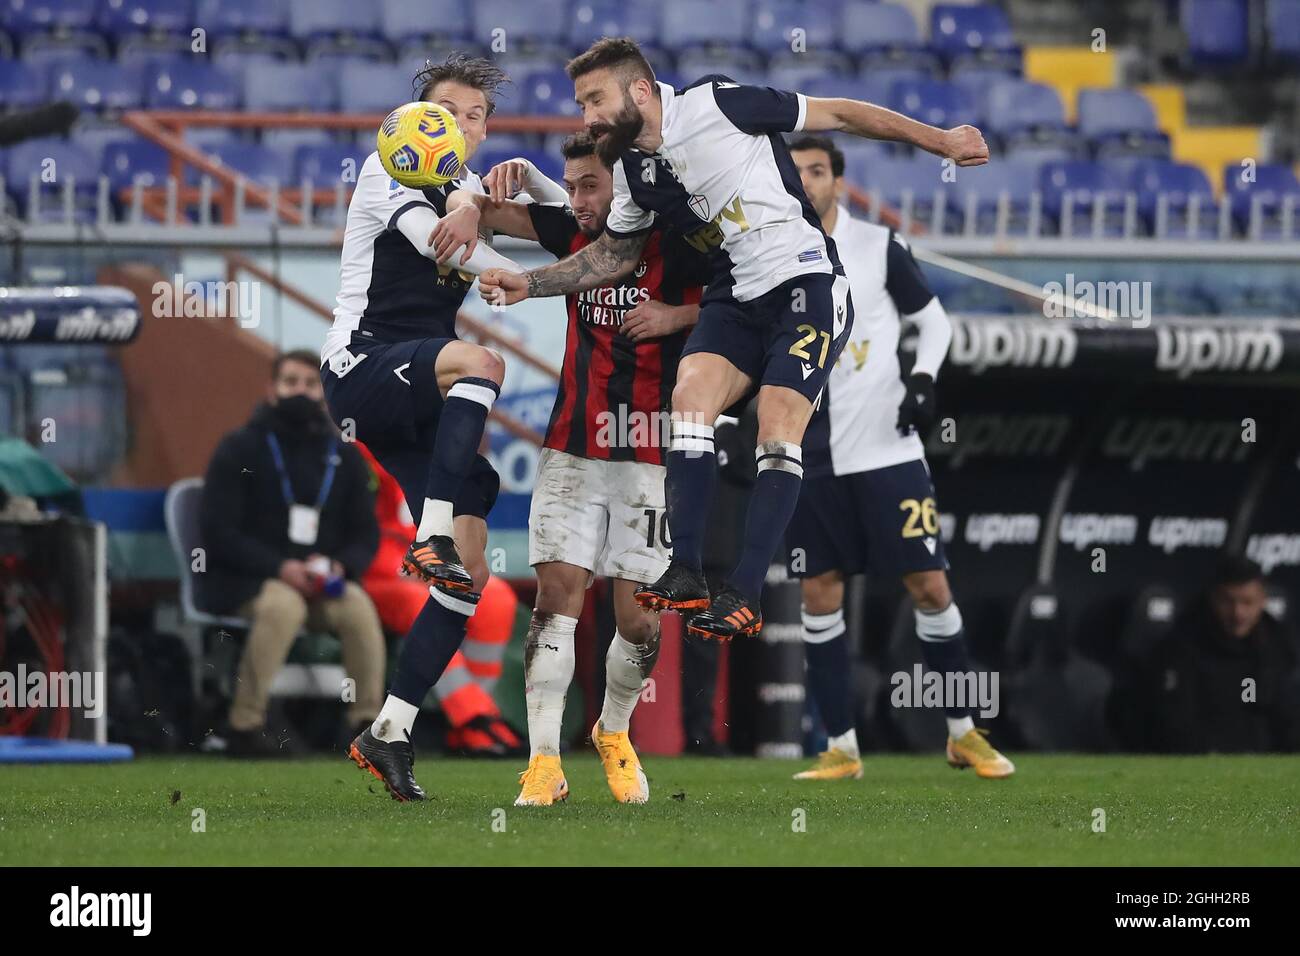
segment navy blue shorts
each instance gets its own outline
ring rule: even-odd
[[[849,575],[870,570],[882,576],[897,577],[921,571],[948,570],[940,532],[934,486],[926,463],[921,459],[848,475],[804,478],[795,512],[786,532],[787,567],[792,577],[813,577],[835,569]]]
[[[354,434],[401,486],[412,515],[418,520],[423,508],[438,424],[444,401],[438,388],[435,364],[441,348],[456,339],[441,338],[368,345],[352,352],[353,360],[341,375],[329,366],[322,367],[321,374],[327,405],[336,424],[346,429],[350,421]],[[453,504],[453,514],[486,518],[499,493],[499,477],[488,461],[478,454]]]
[[[792,278],[755,299],[743,303],[729,297],[702,301],[698,320],[683,349],[683,356],[702,351],[723,356],[758,385],[783,385],[796,390],[815,403],[852,329],[853,311],[848,280],[840,274],[808,274]]]

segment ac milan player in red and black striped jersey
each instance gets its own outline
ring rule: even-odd
[[[655,581],[668,565],[670,547],[664,498],[665,454],[670,432],[668,407],[687,330],[695,324],[703,285],[709,275],[707,259],[683,240],[656,233],[650,237],[633,272],[616,283],[568,295],[566,351],[557,398],[547,430],[530,512],[530,562],[537,571],[539,588],[525,655],[531,757],[517,804],[550,804],[568,794],[559,756],[560,719],[573,668],[573,634],[589,582],[597,574],[612,578],[617,630],[606,657],[606,693],[602,715],[591,733],[613,794],[619,802],[642,803],[648,798],[648,783],[628,737],[630,715],[658,652],[658,613],[641,608],[633,597],[636,586]],[[537,241],[559,259],[578,251],[601,234],[613,199],[613,176],[584,133],[565,142],[564,202],[524,204],[501,200],[516,181],[535,197],[549,186],[526,161],[512,161],[489,174],[493,196],[456,193],[448,201],[449,214],[430,238],[437,255],[465,246],[467,255],[480,228]]]

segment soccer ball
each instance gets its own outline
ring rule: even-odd
[[[445,108],[428,102],[412,102],[399,107],[390,113],[380,126],[377,137],[377,148],[383,167],[393,179],[405,186],[416,188],[439,187],[456,178],[463,167],[466,148],[464,138],[453,117]]]

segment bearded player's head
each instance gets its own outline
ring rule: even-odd
[[[789,150],[800,175],[804,190],[817,215],[824,220],[844,190],[845,156],[829,137],[808,135],[789,143]]]
[[[487,136],[487,118],[494,112],[496,91],[509,80],[503,71],[488,60],[462,53],[454,53],[441,63],[428,62],[413,78],[414,100],[435,103],[451,113],[464,137],[467,163]]]
[[[587,132],[593,139],[601,159],[611,165],[624,150],[629,149],[644,130],[647,106],[659,98],[654,72],[633,39],[625,38],[602,38],[568,64],[566,70],[575,85],[575,98],[582,110]]]
[[[591,240],[603,231],[612,204],[613,192],[613,180],[611,168],[598,154],[596,144],[586,132],[580,132],[566,139],[561,149],[565,161],[563,181],[574,216],[581,231]]]

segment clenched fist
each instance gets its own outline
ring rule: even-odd
[[[497,268],[491,268],[483,272],[479,277],[480,296],[491,306],[504,306],[514,304],[528,297],[528,278],[524,275]]]
[[[941,154],[945,157],[951,159],[959,166],[976,166],[986,164],[989,160],[989,149],[980,131],[973,126],[963,125],[943,132]]]

